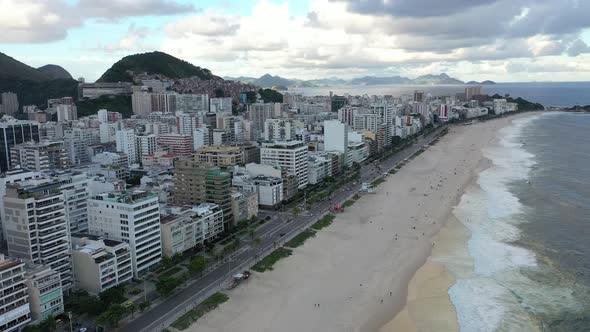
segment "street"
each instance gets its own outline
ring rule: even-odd
[[[127,324],[116,330],[124,332],[151,331],[161,331],[172,323],[182,315],[212,294],[223,289],[224,282],[230,280],[232,275],[249,268],[256,262],[301,232],[328,212],[330,208],[337,204],[341,204],[359,192],[362,182],[369,183],[382,176],[383,174],[430,142],[439,131],[435,131],[426,137],[420,137],[417,142],[382,162],[374,162],[362,166],[359,179],[347,186],[344,186],[334,193],[331,199],[313,204],[309,209],[297,215],[285,212],[261,212],[260,217],[271,216],[271,220],[259,227],[254,234],[261,239],[260,246],[253,248],[248,242],[222,263],[208,273],[198,279],[193,280],[189,286],[178,291]],[[289,222],[285,222],[289,218],[293,219]]]

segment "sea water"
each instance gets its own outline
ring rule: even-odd
[[[468,187],[454,211],[455,216],[468,228],[470,235],[466,248],[474,263],[473,271],[449,268],[456,278],[456,282],[449,290],[449,295],[456,310],[461,331],[590,331],[590,188],[590,115],[558,113],[548,113],[538,116],[516,120],[509,126],[499,131],[497,143],[482,152],[492,162],[492,166],[480,173],[476,185]]]

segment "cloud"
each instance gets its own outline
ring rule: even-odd
[[[568,48],[567,50],[567,54],[574,57],[585,53],[590,53],[590,46],[580,39],[576,39]]]
[[[203,14],[186,17],[167,25],[165,29],[167,34],[175,38],[190,37],[191,35],[214,36],[221,36],[234,35],[240,26],[238,17],[225,16],[208,11]]]
[[[0,43],[34,43],[51,42],[65,39],[70,29],[82,26],[85,20],[92,18],[98,18],[111,20],[127,17],[157,15],[175,15],[194,12],[195,7],[170,0],[81,0],[74,4],[65,0],[0,0]]]
[[[380,15],[388,15],[408,17],[418,17],[441,16],[449,15],[458,12],[468,10],[474,7],[488,5],[497,2],[498,0],[404,0],[333,0],[347,3],[348,7],[351,11],[363,14]]]
[[[157,48],[153,45],[148,45],[144,43],[144,39],[151,33],[152,33],[150,29],[146,27],[137,26],[134,24],[130,24],[126,33],[117,40],[116,42],[104,44],[99,43],[94,47],[87,48],[88,50],[95,51],[99,51],[109,53],[118,53],[122,52],[126,53],[135,52],[145,52]]]
[[[0,43],[21,43],[26,42],[33,43],[60,40],[66,38],[68,29],[80,25],[81,21],[71,6],[63,1],[48,1],[0,0]]]
[[[117,18],[137,16],[164,15],[176,15],[186,13],[194,12],[196,8],[192,5],[182,4],[173,0],[78,0],[77,10],[81,11],[86,17],[111,18],[115,19]]]

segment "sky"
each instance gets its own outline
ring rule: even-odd
[[[83,77],[91,83],[114,63],[126,55],[160,50],[207,69],[220,76],[247,76],[258,77],[268,73],[289,78],[309,79],[335,77],[350,78],[365,76],[404,76],[412,78],[420,75],[445,73],[462,80],[492,80],[501,82],[556,81],[590,81],[590,0],[255,0],[233,1],[210,0],[0,0],[0,51],[36,68],[49,63],[61,65],[75,77]]]

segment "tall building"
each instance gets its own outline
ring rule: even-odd
[[[267,119],[264,124],[264,141],[289,141],[295,139],[295,129],[292,121],[288,119]]]
[[[138,155],[137,142],[135,137],[135,133],[133,129],[124,129],[116,132],[116,151],[125,153],[127,155],[129,164],[133,164],[139,162]]]
[[[225,112],[230,113],[232,112],[232,98],[230,97],[224,97],[220,98],[211,98],[210,101],[210,112],[217,113]]]
[[[180,112],[190,113],[209,112],[209,94],[180,94],[176,96],[176,110]]]
[[[2,285],[2,301],[0,301],[0,331],[10,332],[14,331],[18,331],[31,320],[30,313],[30,309],[27,291],[24,278],[25,270],[25,265],[23,261],[19,259],[6,257],[4,254],[0,254],[0,285]]]
[[[278,166],[286,170],[291,175],[297,176],[298,180],[298,186],[300,189],[306,187],[308,183],[308,145],[301,141],[291,141],[287,142],[283,142],[263,143],[260,151],[261,159],[261,164],[267,165]]]
[[[20,166],[20,168],[33,171],[47,171],[69,168],[69,159],[63,141],[56,141],[52,142],[48,141],[34,142],[32,141],[16,145],[11,150],[11,162],[13,167]]]
[[[343,96],[342,96],[335,95],[331,96],[331,112],[337,112],[348,103],[348,102],[347,98]]]
[[[327,121],[324,121],[324,151],[337,151],[346,155],[347,146],[348,142],[348,130],[347,125],[337,120],[331,120]]]
[[[177,126],[177,132],[182,135],[191,135],[194,129],[198,128],[198,119],[195,113],[190,113],[176,112]]]
[[[75,165],[84,164],[90,162],[91,156],[88,151],[88,147],[97,144],[101,142],[99,135],[96,130],[92,130],[87,128],[69,128],[64,131],[64,145],[66,149],[70,164]],[[103,124],[107,126],[109,124]]]
[[[469,101],[473,99],[474,96],[477,96],[482,95],[482,87],[480,86],[469,86],[465,88],[465,101]]]
[[[132,95],[132,107],[133,113],[141,118],[147,118],[150,113],[152,113],[152,98],[151,93],[144,91],[135,91]]]
[[[158,144],[156,135],[150,134],[148,135],[135,135],[136,140],[137,160],[139,162],[141,161],[143,156],[154,154],[157,149]]]
[[[37,265],[27,269],[25,274],[27,290],[28,291],[31,313],[32,318],[37,321],[42,321],[46,319],[50,316],[56,317],[64,312],[63,290],[61,286],[61,278],[58,272],[44,265]]]
[[[78,119],[77,112],[77,108],[75,104],[59,104],[61,105],[57,105],[57,118],[58,122],[64,122],[76,120]]]
[[[89,183],[90,181],[85,173],[69,172],[70,171],[54,175],[54,181],[60,182],[60,190],[64,194],[66,220],[68,220],[69,232],[71,234],[77,232],[86,232],[88,228],[87,200],[90,194],[89,189]]]
[[[6,172],[10,167],[10,149],[15,145],[31,141],[39,142],[39,123],[32,121],[16,120],[0,121],[0,172]]]
[[[66,290],[72,287],[72,278],[69,233],[65,210],[65,200],[60,188],[61,184],[48,178],[40,178],[8,185],[3,199],[6,219],[3,223],[6,229],[8,249],[9,255],[20,258],[31,264],[46,265],[60,274],[62,289]]]
[[[252,123],[252,127],[251,140],[257,140],[263,137],[264,128],[264,124],[267,119],[273,118],[274,112],[274,103],[257,103],[249,105],[249,118]]]
[[[206,126],[202,126],[198,128],[196,128],[193,132],[193,149],[196,150],[204,146],[208,146],[212,145],[212,133],[210,129]]]
[[[152,102],[151,112],[172,113],[176,113],[176,94],[172,93],[155,93],[151,94]]]
[[[176,204],[185,205],[195,205],[201,203],[213,203],[219,205],[223,211],[225,228],[226,230],[231,229],[233,218],[231,202],[231,173],[222,171],[217,167],[192,160],[180,160],[175,163],[174,172],[174,180],[175,186],[174,197]]]
[[[158,139],[158,144],[160,148],[167,149],[169,153],[175,154],[181,157],[188,156],[192,155],[193,149],[193,144],[192,139],[190,135],[172,134],[168,134],[164,135],[160,135]]]
[[[160,210],[157,195],[142,191],[134,191],[132,192],[113,192],[96,195],[88,200],[89,233],[92,235],[101,236],[105,238],[128,243],[131,251],[131,258],[134,278],[138,278],[144,275],[149,268],[159,263],[162,255],[160,227]]]
[[[1,94],[1,100],[0,104],[2,105],[2,109],[5,114],[7,114],[11,115],[15,113],[19,110],[19,106],[18,97],[16,93],[9,92],[5,92]]]
[[[424,102],[424,91],[419,90],[415,90],[414,93],[414,102]]]

